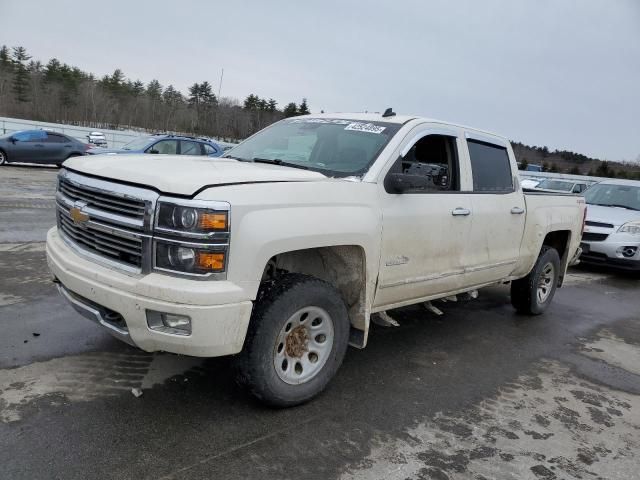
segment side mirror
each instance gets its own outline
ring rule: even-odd
[[[18,140],[19,141],[17,138],[12,136],[12,137],[9,138],[10,141],[15,144]]]
[[[409,191],[418,191],[425,190],[434,184],[426,176],[398,173],[390,173],[385,180],[384,185],[387,192],[399,194]]]

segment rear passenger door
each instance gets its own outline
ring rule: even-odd
[[[69,138],[63,135],[49,132],[47,132],[47,137],[44,143],[44,156],[43,161],[50,163],[59,163],[65,160],[68,156],[72,149],[72,144]]]
[[[466,153],[469,159],[473,182],[473,219],[468,251],[469,263],[466,268],[466,283],[477,285],[497,281],[509,276],[513,270],[519,257],[521,243],[524,232],[526,212],[525,200],[517,178],[514,156],[508,143],[498,138],[466,132]]]

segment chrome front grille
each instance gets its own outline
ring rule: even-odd
[[[71,217],[69,211],[63,207],[59,207],[58,212],[58,220],[60,228],[67,237],[79,246],[97,254],[105,256],[115,261],[123,263],[141,269],[143,252],[142,245],[142,239],[137,236],[123,233],[113,229],[106,228],[102,228],[98,225],[93,223],[83,227],[78,226]]]
[[[58,228],[66,242],[80,252],[96,261],[137,273],[151,271],[151,238],[155,204],[159,195],[150,190],[92,178],[64,170],[59,175],[58,191],[56,195]]]
[[[62,194],[73,201],[82,201],[92,207],[108,212],[139,219],[143,219],[145,214],[145,201],[115,195],[107,192],[89,189],[84,185],[75,183],[64,177],[60,177],[59,189]]]

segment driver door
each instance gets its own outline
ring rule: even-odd
[[[423,126],[413,130],[400,147],[400,156],[384,175],[388,176],[394,172],[428,177],[428,187],[423,190],[398,193],[390,192],[381,184],[381,200],[383,223],[379,281],[374,301],[374,311],[412,303],[427,297],[463,288],[464,270],[468,254],[467,248],[472,216],[472,194],[464,192],[469,190],[470,179],[462,173],[470,170],[462,164],[467,158],[459,154],[461,143],[458,130],[436,127],[427,129]]]

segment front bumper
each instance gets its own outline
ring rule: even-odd
[[[625,233],[611,233],[604,241],[582,241],[581,246],[583,250],[580,260],[585,263],[592,264],[609,265],[620,269],[631,270],[640,270],[640,241],[637,236],[632,235]],[[627,256],[623,255],[622,251],[629,248],[635,248],[635,254],[631,256]]]
[[[252,309],[252,302],[245,298],[243,290],[230,281],[199,281],[172,277],[156,273],[136,277],[93,263],[72,250],[60,236],[54,227],[48,232],[46,249],[49,268],[60,284],[61,292],[78,312],[102,325],[105,330],[117,338],[148,352],[163,351],[199,357],[211,357],[238,353],[242,349]],[[192,332],[187,336],[170,334],[152,330],[147,325],[146,310],[186,315],[191,318]],[[124,323],[112,321],[119,314]]]

